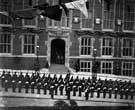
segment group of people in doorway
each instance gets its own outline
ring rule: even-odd
[[[55,51],[52,56],[52,63],[59,64],[64,64],[64,54],[63,56],[62,52],[59,52]]]

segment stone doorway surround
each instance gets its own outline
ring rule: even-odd
[[[72,43],[71,44],[70,37],[70,32],[69,31],[61,33],[57,33],[54,31],[49,31],[48,34],[48,41],[45,42],[45,43],[47,46],[47,59],[50,66],[51,64],[51,42],[55,39],[61,39],[65,41],[65,66],[68,67],[69,67],[69,50]]]

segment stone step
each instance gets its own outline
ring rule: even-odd
[[[67,73],[68,71],[67,67],[64,66],[66,65],[56,64],[52,64],[49,69],[49,72],[54,73],[52,72],[57,73],[59,73],[64,72],[62,73]]]

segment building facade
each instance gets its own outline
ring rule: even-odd
[[[134,77],[135,75],[135,0],[102,0],[102,2],[99,0],[88,0],[87,2],[88,16],[87,20],[79,10],[69,10],[67,17],[63,10],[61,21],[55,21],[51,19],[47,18],[43,18],[42,16],[38,16],[32,20],[21,20],[19,19],[15,20],[6,15],[11,10],[19,10],[28,8],[32,7],[28,0],[0,0],[0,37],[0,69],[15,69],[22,70],[26,69],[30,70],[34,70],[38,59],[40,64],[40,68],[45,68],[47,64],[62,64],[68,67],[75,69],[78,64],[79,66],[79,71],[84,72],[92,72],[92,66],[94,61],[98,62],[98,73],[105,74],[114,74],[116,75]],[[33,0],[31,5],[41,4],[45,2],[44,0]],[[50,5],[54,5],[58,4],[58,0],[46,0]],[[96,48],[96,53],[94,53],[95,51]]]

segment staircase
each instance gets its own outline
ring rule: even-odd
[[[67,74],[68,72],[68,68],[66,67],[64,66],[66,65],[58,64],[51,64],[49,70],[50,73],[59,74]]]

